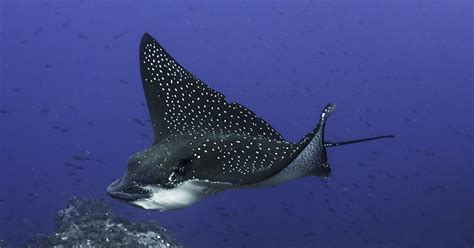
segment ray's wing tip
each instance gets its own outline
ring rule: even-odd
[[[142,36],[140,43],[141,47],[143,47],[147,44],[154,43],[152,42],[156,42],[154,38],[147,32],[145,32]]]
[[[152,39],[152,37],[148,32],[144,32],[142,36],[142,40],[147,39]]]

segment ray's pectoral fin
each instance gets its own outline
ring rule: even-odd
[[[154,140],[155,144],[167,136],[172,135],[214,133],[236,133],[267,138],[277,140],[283,140],[280,134],[262,119],[256,116],[252,111],[237,103],[228,103],[224,95],[208,86],[187,70],[171,57],[157,41],[146,32],[141,39],[140,48],[140,68],[143,87],[154,132]]]

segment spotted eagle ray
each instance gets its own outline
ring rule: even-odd
[[[142,208],[163,211],[187,207],[210,195],[227,189],[244,188],[253,188],[271,186],[306,176],[314,176],[327,177],[331,172],[327,161],[326,148],[394,136],[388,135],[335,143],[324,140],[324,128],[327,119],[335,109],[336,104],[328,104],[321,113],[319,122],[313,131],[298,142],[288,142],[264,120],[256,116],[254,112],[236,102],[228,103],[224,95],[211,88],[188,71],[172,58],[154,38],[145,32],[141,40],[139,53],[141,77],[154,134],[153,146],[130,156],[125,176],[109,184],[106,191],[113,197]]]

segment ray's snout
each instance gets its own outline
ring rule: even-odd
[[[107,192],[111,197],[125,201],[134,201],[140,199],[149,197],[149,193],[142,188],[137,186],[131,186],[126,183],[123,179],[123,177],[112,182],[107,188]]]

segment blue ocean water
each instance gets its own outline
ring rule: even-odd
[[[54,216],[74,196],[105,199],[119,213],[133,220],[157,220],[187,247],[470,247],[474,244],[474,143],[473,60],[474,54],[472,1],[392,0],[235,1],[91,1],[24,1],[2,0],[0,6],[0,238],[8,248],[21,246],[32,235],[52,232],[54,225]],[[104,189],[112,180],[122,176],[129,156],[151,145],[152,137],[139,71],[138,50],[140,38],[144,32],[150,33],[185,67],[214,89],[249,108],[266,120],[288,140],[297,141],[313,129],[325,104],[333,101],[339,106],[327,123],[326,139],[337,141],[393,133],[395,139],[331,148],[327,156],[333,172],[327,180],[307,177],[270,188],[226,191],[205,199],[190,208],[168,212],[152,212],[126,205],[109,197]]]

